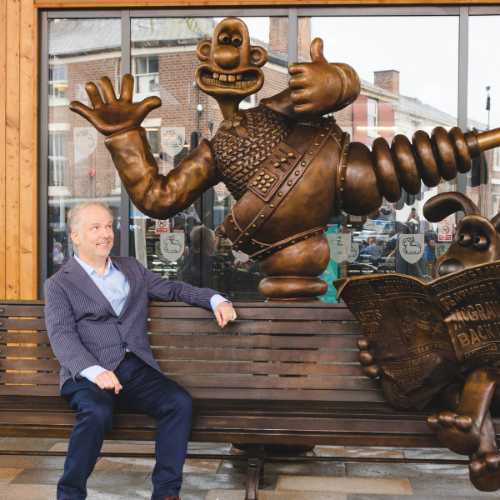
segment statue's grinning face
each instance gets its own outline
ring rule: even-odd
[[[239,102],[260,90],[264,82],[264,75],[260,68],[267,62],[267,53],[264,48],[251,46],[247,27],[241,20],[234,18],[227,18],[217,26],[211,41],[206,40],[200,43],[197,48],[197,54],[202,63],[196,71],[196,81],[201,91],[219,100],[227,99]]]

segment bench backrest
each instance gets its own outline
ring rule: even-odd
[[[361,328],[343,304],[275,303],[245,303],[235,304],[239,319],[223,329],[219,328],[212,313],[203,309],[179,303],[151,303],[148,326],[150,341],[156,359],[166,375],[185,386],[196,399],[237,399],[327,401],[353,401],[376,402],[387,401],[378,383],[364,376],[357,361],[356,339],[361,336]],[[59,363],[53,354],[45,327],[43,301],[0,301],[0,395],[59,396]]]

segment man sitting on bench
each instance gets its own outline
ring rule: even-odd
[[[155,455],[156,463],[152,476],[154,489],[152,500],[178,500],[192,419],[192,398],[186,390],[165,376],[155,360],[148,340],[147,325],[149,300],[180,301],[212,309],[220,326],[224,327],[228,321],[236,319],[236,314],[230,303],[215,291],[161,278],[142,266],[134,257],[108,257],[113,244],[113,216],[104,202],[88,201],[74,207],[68,214],[68,223],[72,240],[79,252],[61,270],[45,282],[45,304],[46,324],[51,345],[61,365],[61,394],[77,412],[76,423],[70,439],[63,475],[58,484],[57,500],[83,500],[87,497],[86,483],[97,461],[105,435],[112,428],[113,414],[116,409],[149,415],[157,419]]]

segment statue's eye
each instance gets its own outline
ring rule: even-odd
[[[234,46],[238,46],[241,45],[242,41],[242,37],[239,35],[233,35],[232,39],[232,43]]]
[[[230,42],[230,37],[227,33],[223,32],[221,34],[220,32],[218,39],[221,44],[229,44]]]

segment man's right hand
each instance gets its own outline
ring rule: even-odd
[[[105,371],[96,377],[94,381],[95,384],[102,389],[109,390],[114,390],[117,395],[122,388],[122,386],[113,371]]]
[[[97,87],[93,82],[89,82],[85,85],[85,89],[93,106],[92,109],[77,101],[72,101],[69,106],[72,111],[77,113],[86,119],[103,135],[108,136],[140,125],[148,114],[154,109],[161,106],[161,99],[158,97],[149,97],[138,103],[132,103],[133,94],[134,80],[133,75],[125,74],[122,80],[122,87],[119,100],[116,95],[110,80],[108,77],[102,77],[101,80],[104,98],[104,102]]]

